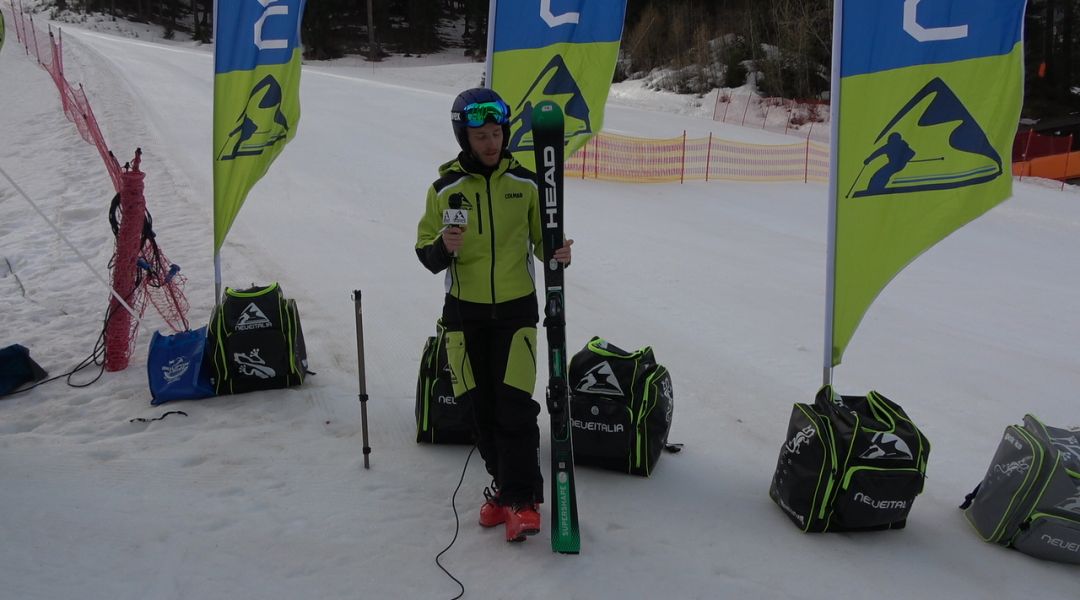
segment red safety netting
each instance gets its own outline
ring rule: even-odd
[[[146,208],[144,193],[144,173],[140,171],[141,151],[137,150],[134,160],[123,168],[109,150],[82,85],[72,86],[64,76],[62,42],[59,30],[54,33],[50,26],[46,32],[39,32],[31,16],[22,9],[20,1],[14,21],[14,29],[28,56],[33,57],[49,74],[59,92],[63,111],[75,125],[81,137],[98,150],[117,194],[110,211],[110,219],[116,239],[116,248],[110,267],[112,271],[112,288],[135,314],[130,313],[115,296],[111,296],[105,333],[105,369],[113,372],[127,367],[136,340],[139,322],[148,304],[152,304],[173,331],[189,330],[186,314],[189,306],[183,291],[187,279],[179,273],[179,267],[170,262],[158,246],[152,228],[152,218]]]
[[[54,33],[50,26],[47,32],[39,34],[31,16],[21,12],[15,20],[18,25],[15,29],[22,32],[20,38],[24,43],[28,54],[36,60],[49,74],[57,88],[63,109],[69,120],[75,125],[81,136],[86,142],[95,146],[102,158],[116,191],[120,190],[120,165],[108,148],[82,86],[74,87],[67,81],[63,73],[62,39],[59,31]]]
[[[190,328],[185,315],[189,306],[183,291],[187,279],[179,273],[179,267],[169,261],[157,245],[150,214],[146,209],[144,193],[144,173],[140,171],[141,151],[137,149],[134,158],[121,175],[121,189],[114,201],[110,211],[110,220],[116,239],[115,253],[112,262],[112,286],[141,319],[148,305],[152,303],[172,330],[181,332]],[[111,297],[105,335],[105,370],[116,371],[126,368],[137,337],[139,320],[121,306],[117,298]]]

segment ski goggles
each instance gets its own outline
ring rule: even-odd
[[[475,128],[480,127],[489,122],[501,125],[507,124],[509,121],[510,110],[507,104],[500,100],[495,101],[475,103],[467,104],[462,110],[461,115],[464,119],[467,126],[471,128]]]

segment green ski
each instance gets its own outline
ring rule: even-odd
[[[576,554],[580,552],[580,536],[577,510],[567,371],[565,329],[564,266],[553,259],[553,253],[564,241],[563,205],[564,119],[562,110],[553,102],[543,101],[534,108],[531,117],[537,178],[540,197],[544,252],[545,316],[544,320],[548,349],[548,368],[547,404],[551,422],[551,542],[553,552]]]

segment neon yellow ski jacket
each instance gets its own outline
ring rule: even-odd
[[[428,189],[425,211],[418,225],[416,251],[421,262],[435,274],[446,269],[446,292],[460,301],[493,305],[535,294],[535,272],[532,257],[543,258],[538,189],[533,172],[522,166],[505,152],[501,162],[487,175],[462,156],[439,167],[440,178]],[[467,211],[467,225],[462,246],[453,260],[442,241],[444,211],[452,208]]]

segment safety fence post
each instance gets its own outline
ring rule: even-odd
[[[588,140],[586,143],[582,145],[581,150],[581,179],[584,180],[585,176],[586,160],[587,156]],[[601,134],[598,133],[594,138],[598,137]]]
[[[682,141],[682,150],[681,165],[680,184],[684,183],[685,178],[686,162],[686,130],[684,130]]]
[[[711,165],[711,153],[712,139],[713,135],[711,131],[710,131],[709,135],[707,151],[706,167],[705,174],[705,181],[708,182],[709,178],[709,172]]]
[[[594,142],[593,154],[594,160],[594,179],[599,180],[599,165],[600,143],[600,139],[597,137]],[[583,163],[583,171],[585,167]]]
[[[112,288],[131,306],[137,286],[137,263],[142,247],[142,237],[145,219],[144,174],[139,169],[140,158],[138,152],[129,169],[121,175],[120,204],[121,214],[116,243],[116,259],[113,268]],[[123,370],[128,366],[134,336],[132,332],[132,315],[123,309],[116,297],[110,297],[105,333],[105,370],[112,372]],[[138,326],[137,320],[133,326]]]
[[[1030,147],[1031,141],[1034,133],[1034,129],[1032,127],[1029,131],[1022,156],[1022,162],[1024,162],[1027,169],[1030,169],[1030,163],[1028,163],[1028,154]],[[1019,177],[1019,181],[1022,181],[1024,172],[1024,168],[1022,168]]]

